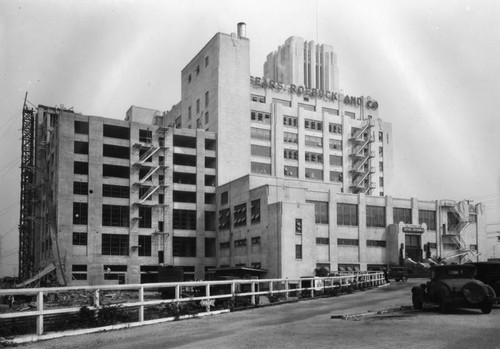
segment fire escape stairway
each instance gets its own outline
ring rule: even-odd
[[[457,248],[458,252],[448,256],[445,259],[456,257],[459,257],[467,255],[471,257],[476,257],[478,254],[478,252],[469,248],[466,243],[463,239],[461,235],[464,230],[468,227],[470,223],[469,219],[468,210],[465,210],[459,206],[460,202],[459,204],[453,206],[449,209],[455,216],[458,220],[458,224],[451,229],[449,229],[447,233],[444,231],[444,235],[449,237],[452,242]]]
[[[366,130],[374,126],[374,121],[371,119],[367,119],[361,126],[361,128],[353,132],[351,136],[350,140],[355,141],[365,141],[361,138],[359,138]]]
[[[158,184],[153,186],[151,186],[147,192],[135,203],[138,204],[143,204],[148,198],[152,196],[152,194],[158,190],[159,188]]]
[[[134,165],[141,166],[157,152],[160,148],[151,146],[140,158]]]
[[[144,184],[159,168],[160,170],[160,166],[155,166],[157,167],[152,167],[149,171],[139,182],[140,184]]]

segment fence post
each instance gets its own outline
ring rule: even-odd
[[[274,295],[273,294],[273,282],[271,281],[269,282],[269,286],[270,296]]]
[[[179,304],[178,299],[179,301],[180,295],[180,286],[178,283],[175,287],[175,299],[177,300],[176,304]]]
[[[37,317],[37,335],[39,336],[43,335],[44,328],[43,323],[43,291],[41,291],[37,293],[37,312],[38,310],[39,314]]]
[[[97,309],[98,308],[100,307],[99,290],[100,289],[96,289],[94,292],[94,305]]]
[[[314,294],[315,284],[316,280],[313,278],[312,280],[311,278],[310,287],[311,287],[310,294],[311,298],[314,298]]]
[[[210,285],[208,282],[205,286],[206,290],[205,295],[206,293],[207,300],[206,311],[209,312],[210,312],[210,305],[211,301],[210,296]]]
[[[140,287],[139,290],[139,300],[140,304],[139,309],[139,322],[143,322],[144,320],[144,287]]]
[[[234,280],[231,284],[231,299],[233,303],[233,305],[235,304],[236,300],[236,284]]]
[[[289,281],[287,278],[285,281],[285,297],[287,301],[289,298]]]
[[[255,282],[252,282],[251,285],[251,290],[252,294],[251,299],[251,304],[254,305],[256,304],[255,289]]]

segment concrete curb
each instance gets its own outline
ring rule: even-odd
[[[376,311],[370,311],[362,313],[347,314],[331,315],[330,319],[340,319],[344,320],[355,319],[362,317],[372,316],[377,315],[382,315],[395,312],[413,310],[413,306],[398,306],[400,307],[395,307],[391,308],[383,309]]]

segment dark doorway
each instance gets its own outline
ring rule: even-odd
[[[405,250],[406,257],[418,262],[422,261],[421,235],[407,234],[405,236]]]

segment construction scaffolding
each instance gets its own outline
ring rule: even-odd
[[[26,92],[23,106],[22,119],[21,159],[21,172],[20,209],[19,234],[19,276],[20,280],[24,280],[30,277],[34,271],[34,219],[35,182],[35,111],[27,107],[27,92]]]

